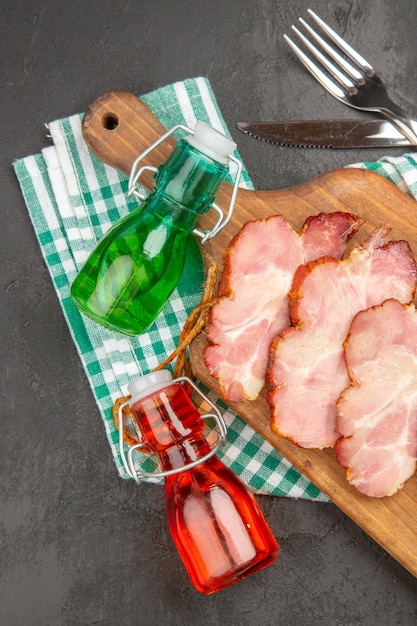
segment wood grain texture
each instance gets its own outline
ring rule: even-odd
[[[206,251],[221,265],[224,252],[231,239],[247,221],[276,214],[282,214],[296,229],[300,229],[306,217],[322,212],[347,211],[355,213],[363,219],[363,225],[349,243],[349,250],[367,237],[374,228],[383,225],[391,228],[390,238],[408,240],[415,256],[417,252],[417,204],[381,176],[370,171],[353,168],[325,173],[296,187],[269,191],[257,191],[239,190],[232,219],[224,230],[206,245]],[[343,469],[335,458],[332,450],[304,450],[273,434],[269,424],[269,410],[264,393],[255,401],[231,405],[234,410],[308,478],[313,482],[342,510],[388,552],[415,576],[417,575],[417,477],[409,479],[403,489],[393,496],[379,499],[363,496],[347,483]],[[83,135],[88,146],[102,160],[128,174],[135,158],[166,132],[146,106],[131,93],[114,91],[104,94],[89,106],[83,121]],[[208,374],[201,355],[207,340],[202,332],[191,345],[191,361],[194,374],[215,392],[219,393],[217,381]],[[171,138],[151,153],[144,163],[156,166],[167,158],[176,142]],[[231,192],[231,186],[224,183],[217,196],[217,204],[227,209]],[[214,218],[209,214],[201,218],[198,225],[203,230],[210,227]],[[149,177],[142,180],[148,187],[152,184]]]

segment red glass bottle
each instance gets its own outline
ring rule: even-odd
[[[215,592],[249,575],[274,562],[278,553],[278,545],[262,514],[254,496],[237,476],[219,460],[215,453],[226,430],[222,417],[218,410],[189,379],[183,378],[172,381],[170,372],[163,370],[140,378],[129,385],[130,398],[129,403],[141,435],[141,444],[130,448],[128,470],[138,481],[149,474],[140,473],[134,468],[132,450],[137,447],[157,455],[162,469],[162,473],[151,476],[163,475],[165,482],[167,519],[172,537],[192,582],[198,591],[207,594]],[[203,416],[196,410],[185,384],[193,386],[213,408],[213,413]],[[215,446],[211,448],[204,435],[204,417],[216,418],[221,434]]]

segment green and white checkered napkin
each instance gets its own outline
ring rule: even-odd
[[[132,339],[108,331],[79,313],[70,298],[70,285],[92,249],[109,227],[136,206],[136,202],[127,199],[127,177],[98,160],[86,147],[81,134],[81,114],[49,123],[49,131],[53,144],[38,154],[17,160],[14,166],[41,249],[88,380],[100,411],[116,466],[121,476],[127,478],[118,447],[118,433],[113,423],[112,408],[116,399],[127,394],[127,384],[136,377],[151,371],[176,347],[182,327],[189,313],[200,301],[203,285],[203,273],[201,256],[196,244],[190,251],[182,279],[166,306],[148,332]],[[227,442],[218,455],[254,492],[327,501],[326,497],[267,442],[210,392],[209,398],[215,402],[223,413],[228,427]],[[142,99],[167,130],[179,122],[192,128],[198,118],[223,131],[228,132],[208,80],[203,77],[172,84],[146,95]],[[403,189],[417,196],[417,163],[410,154],[398,159],[386,159],[377,164],[357,164],[375,170],[391,179]],[[144,454],[139,464],[144,471],[152,471],[155,463]],[[242,186],[252,187],[248,174],[244,170]]]

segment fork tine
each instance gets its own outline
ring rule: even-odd
[[[329,93],[342,101],[344,97],[344,92],[337,84],[330,80],[328,76],[314,63],[311,60],[285,33],[284,38],[293,51],[306,68]]]
[[[374,69],[365,58],[354,49],[328,25],[311,9],[307,9],[307,11],[315,21],[322,29],[330,39],[338,45],[340,49],[360,67],[368,76],[372,76],[374,73]]]
[[[328,58],[323,55],[321,51],[317,48],[294,26],[292,26],[292,29],[311,52],[315,58],[319,60],[323,67],[325,67],[330,74],[334,78],[340,83],[348,90],[353,89],[355,85],[350,78],[345,76]]]
[[[315,31],[309,25],[304,19],[300,17],[299,21],[310,35],[314,38],[331,58],[356,82],[360,82],[363,81],[363,75],[353,66],[349,63],[331,46]]]

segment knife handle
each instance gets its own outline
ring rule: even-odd
[[[150,110],[141,100],[131,93],[123,91],[110,91],[101,95],[89,105],[84,115],[82,123],[82,132],[84,140],[92,152],[102,161],[128,175],[136,158],[160,138],[166,131]],[[176,144],[176,140],[170,137],[154,149],[146,158],[146,164],[157,167],[166,160]],[[144,171],[143,182],[146,186],[152,187],[152,174]]]

